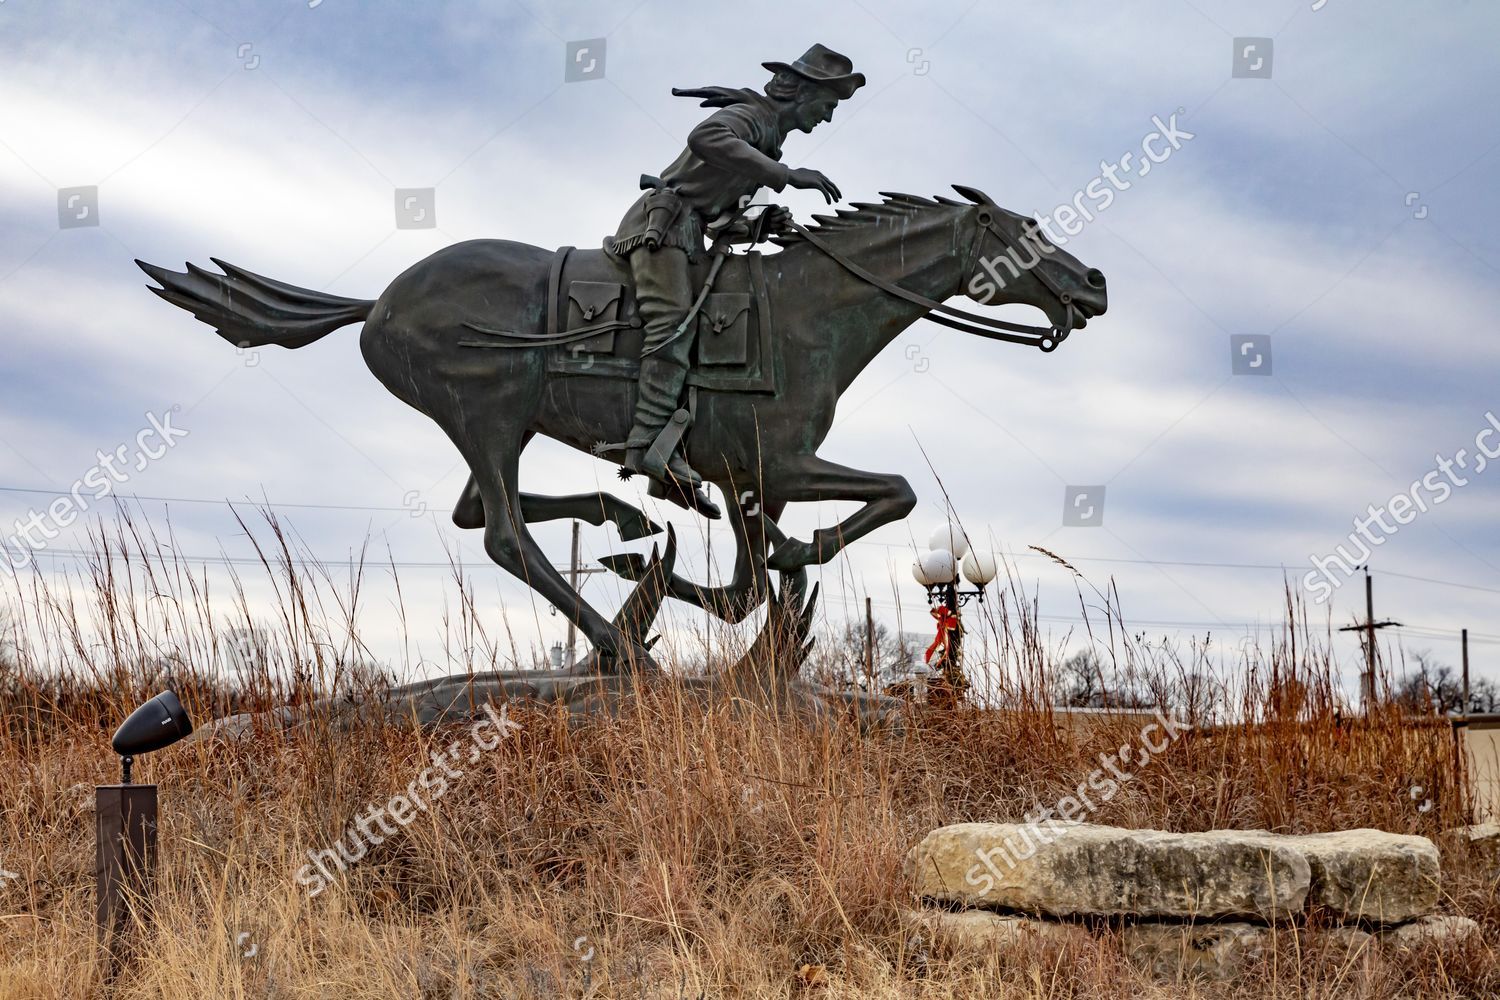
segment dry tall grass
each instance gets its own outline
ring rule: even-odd
[[[92,785],[116,780],[107,734],[128,710],[170,679],[198,720],[367,685],[357,633],[357,584],[293,566],[291,547],[274,531],[265,563],[282,596],[281,629],[259,672],[225,672],[223,622],[192,573],[130,524],[104,537],[90,576],[68,588],[34,576],[12,593],[12,644],[0,673],[0,871],[0,965],[0,998],[169,997],[925,997],[1497,997],[1500,973],[1490,949],[1349,960],[1303,952],[1291,933],[1271,961],[1237,985],[1157,983],[1122,960],[1110,927],[1085,951],[1030,950],[987,958],[938,954],[900,929],[899,911],[912,904],[901,869],[905,850],[936,824],[1013,819],[1075,786],[1105,753],[1137,737],[1130,723],[1062,726],[1048,707],[1055,663],[1015,581],[991,625],[990,704],[936,717],[914,711],[903,731],[871,735],[840,722],[816,729],[740,702],[703,707],[664,687],[620,716],[580,724],[541,709],[512,708],[519,730],[457,769],[445,792],[315,896],[296,877],[312,851],[333,845],[366,811],[408,788],[439,751],[470,744],[467,725],[426,731],[370,720],[353,733],[315,724],[291,733],[180,745],[137,762],[137,780],[160,784],[162,858],[153,922],[140,930],[140,960],[111,986],[96,955],[92,917]],[[1213,680],[1206,649],[1162,653],[1104,621],[1100,649],[1145,680],[1196,728],[1091,817],[1097,822],[1175,830],[1239,827],[1301,832],[1368,826],[1432,836],[1465,818],[1449,731],[1384,713],[1356,720],[1341,703],[1327,647],[1292,609],[1283,641],[1232,664],[1234,683]],[[1480,919],[1489,941],[1500,940],[1495,877],[1461,861],[1445,866],[1444,908]],[[453,671],[490,669],[498,658],[471,611],[460,613]]]

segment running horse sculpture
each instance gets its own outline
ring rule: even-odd
[[[805,567],[828,562],[848,543],[908,514],[916,504],[913,490],[900,475],[847,468],[816,454],[834,422],[837,401],[872,360],[915,321],[925,318],[986,338],[1032,345],[1048,352],[1107,308],[1104,277],[1049,241],[1032,220],[1002,208],[976,189],[955,185],[961,200],[894,194],[820,218],[808,229],[791,222],[774,239],[781,251],[762,256],[761,323],[773,323],[767,387],[752,392],[699,385],[681,444],[696,470],[724,494],[738,547],[732,580],[720,587],[701,586],[672,574],[673,540],[669,532],[666,554],[614,556],[605,561],[619,574],[641,582],[613,621],[598,613],[569,586],[527,531],[527,523],[562,517],[615,523],[623,539],[639,538],[660,531],[640,510],[609,494],[550,497],[519,492],[518,459],[531,437],[540,433],[587,453],[607,455],[606,441],[623,442],[631,424],[635,386],[632,379],[558,368],[566,337],[552,336],[557,288],[553,251],[505,240],[474,240],[441,249],[402,274],[374,301],[338,297],[268,279],[215,259],[223,275],[189,264],[185,274],[137,262],[161,286],[151,291],[200,318],[236,346],[301,348],[347,324],[364,322],[360,349],[369,368],[393,394],[439,423],[473,471],[471,484],[453,517],[462,527],[482,527],[488,556],[572,618],[595,648],[591,671],[654,670],[646,634],[665,595],[736,622],[770,599],[764,640],[789,623],[795,638],[791,670],[799,663],[814,592],[805,594]],[[776,525],[788,502],[855,500],[863,505],[839,525],[818,530],[808,541],[786,537]],[[960,294],[989,305],[1026,304],[1046,313],[1048,326],[1029,327],[960,311],[943,303]],[[626,274],[603,250],[571,252],[570,274]],[[769,586],[769,570],[781,573],[780,594]],[[730,265],[759,255],[733,254]],[[759,639],[750,656],[767,652]]]

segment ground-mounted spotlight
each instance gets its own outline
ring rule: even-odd
[[[96,786],[96,913],[100,942],[112,958],[111,968],[117,968],[127,954],[127,933],[133,912],[143,919],[149,915],[149,902],[155,877],[158,809],[157,785],[132,785],[131,768],[136,756],[165,748],[188,736],[193,730],[191,719],[176,695],[167,690],[134,710],[115,732],[110,745],[121,758],[122,783]]]
[[[192,721],[175,693],[166,690],[138,708],[117,728],[111,742],[112,747],[122,759],[122,785],[131,785],[131,768],[135,756],[165,748],[190,735],[193,730]]]

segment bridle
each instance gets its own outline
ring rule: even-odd
[[[796,221],[787,219],[788,227],[856,277],[889,293],[928,311],[927,319],[951,328],[991,339],[1037,347],[1044,352],[1051,352],[1070,335],[1077,323],[1077,310],[1071,294],[1060,287],[1052,276],[1040,267],[1032,267],[1032,272],[1039,282],[1052,293],[1067,311],[1062,324],[1046,327],[1019,324],[963,311],[904,288],[867,270],[848,258]],[[967,255],[963,285],[973,281],[983,234],[991,232],[1012,255],[1018,255],[1022,248],[1002,229],[996,226],[993,212],[982,204],[977,210],[975,235]]]

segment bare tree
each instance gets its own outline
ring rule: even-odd
[[[1500,685],[1487,679],[1482,679],[1471,684],[1471,694],[1469,712],[1491,714],[1500,712]]]
[[[1493,712],[1500,704],[1500,690],[1491,682],[1483,679],[1471,685],[1470,705],[1464,706],[1462,678],[1451,666],[1437,662],[1429,651],[1414,653],[1412,658],[1418,669],[1402,679],[1395,691],[1395,701],[1410,712],[1445,714],[1456,712]]]
[[[842,688],[867,686],[865,651],[866,637],[864,622],[846,621],[841,629],[828,629],[818,636],[805,668],[809,676],[824,684]],[[881,689],[887,684],[904,677],[918,651],[910,640],[881,623],[874,626],[874,649],[873,662],[876,688]]]
[[[1157,700],[1148,683],[1129,665],[1123,670],[1107,666],[1093,649],[1077,652],[1057,665],[1054,681],[1054,703],[1060,706],[1080,708],[1143,708],[1155,705]]]
[[[9,667],[14,667],[17,653],[14,632],[14,620],[11,611],[7,608],[0,607],[0,668]]]
[[[13,631],[14,620],[8,608],[0,608],[0,693],[15,689],[19,682],[19,671],[17,651]]]

